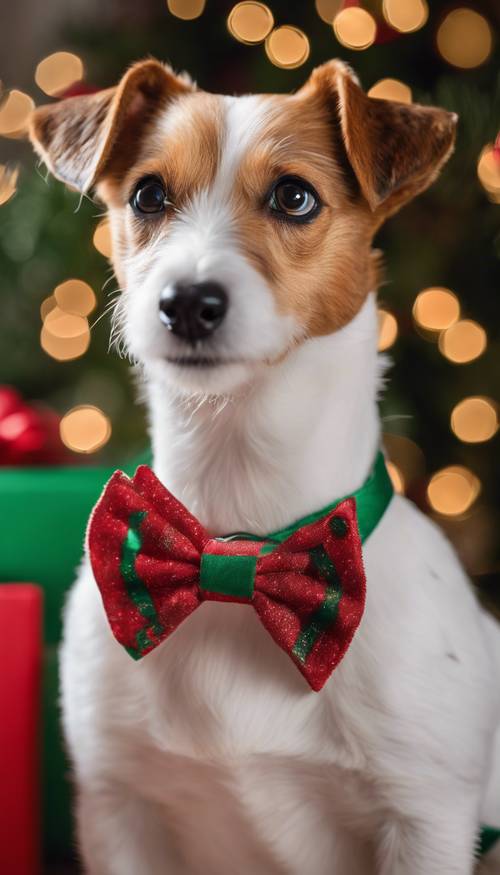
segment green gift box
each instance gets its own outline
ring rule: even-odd
[[[39,584],[44,590],[44,637],[45,643],[44,662],[42,731],[43,735],[42,814],[45,857],[54,858],[67,854],[73,842],[71,820],[71,780],[61,732],[58,698],[58,668],[57,651],[61,635],[62,615],[66,593],[74,580],[82,556],[86,527],[90,512],[114,468],[81,466],[82,467],[9,468],[0,469],[1,522],[0,529],[0,581],[27,581]],[[138,465],[150,459],[146,453],[143,458],[136,459],[122,468],[131,476]]]

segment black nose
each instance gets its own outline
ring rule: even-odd
[[[225,317],[228,307],[228,296],[224,288],[216,282],[207,281],[192,284],[179,282],[167,288],[161,295],[159,316],[164,325],[176,335],[192,343],[210,336],[221,323]]]

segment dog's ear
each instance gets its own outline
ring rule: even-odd
[[[195,88],[185,76],[178,77],[167,67],[154,60],[136,63],[124,76],[118,86],[89,95],[71,97],[35,110],[30,123],[30,138],[36,151],[55,176],[81,192],[86,192],[107,175],[115,173],[132,163],[148,125],[158,112],[171,100]]]
[[[334,117],[335,127],[340,130],[345,155],[354,173],[362,193],[372,211],[385,218],[430,185],[452,152],[455,138],[457,116],[440,108],[404,104],[394,101],[371,98],[363,92],[356,77],[348,66],[339,61],[331,61],[315,69],[300,93],[307,95],[314,94],[326,100]]]

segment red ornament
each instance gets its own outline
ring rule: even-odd
[[[47,407],[40,405],[28,405],[17,391],[7,386],[1,386],[0,391],[0,466],[14,466],[60,464],[67,460],[68,453],[61,440],[59,433],[59,416]]]

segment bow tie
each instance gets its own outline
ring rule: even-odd
[[[213,539],[196,518],[162,484],[148,466],[140,466],[132,480],[119,470],[112,476],[94,510],[89,524],[88,541],[91,563],[114,637],[138,660],[161,643],[204,601],[227,601],[250,604],[272,638],[292,659],[314,691],[320,690],[345,653],[362,618],[365,601],[365,578],[355,501],[374,479],[385,488],[376,493],[372,485],[372,505],[362,520],[365,533],[375,526],[393,494],[381,454],[371,478],[356,494],[282,532],[262,539],[249,535]]]

